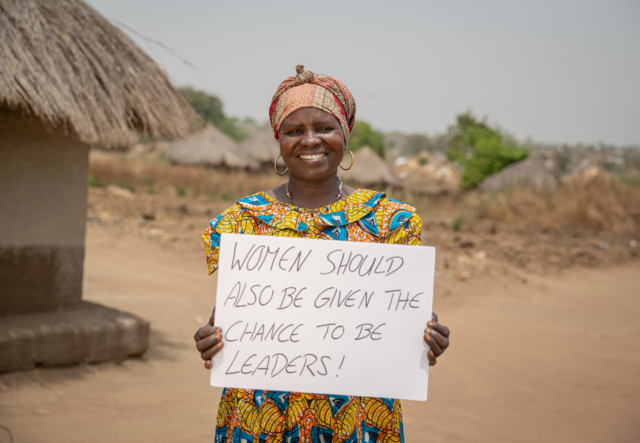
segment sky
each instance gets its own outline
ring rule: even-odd
[[[271,97],[280,82],[294,73],[298,63],[313,72],[334,76],[344,82],[356,98],[358,119],[365,120],[379,130],[434,134],[444,133],[457,114],[470,109],[479,117],[485,116],[520,139],[531,139],[537,142],[630,145],[640,145],[640,0],[545,0],[527,1],[499,0],[333,1],[274,0],[266,1],[168,0],[87,0],[101,14],[173,49],[180,58],[127,30],[122,29],[164,68],[176,86],[189,85],[221,97],[226,114],[266,122]],[[198,68],[187,66],[180,57]]]

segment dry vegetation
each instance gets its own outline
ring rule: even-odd
[[[102,187],[113,184],[138,193],[177,195],[183,197],[207,197],[211,200],[230,201],[263,190],[271,189],[281,183],[281,179],[274,175],[262,174],[240,171],[222,171],[202,167],[173,165],[152,154],[145,156],[132,156],[127,154],[113,153],[106,153],[98,151],[91,153],[89,183],[90,185]]]
[[[556,192],[538,192],[528,189],[514,189],[508,192],[477,197],[477,212],[480,217],[516,225],[523,225],[545,230],[572,230],[576,229],[616,234],[638,235],[640,228],[640,188],[622,182],[607,174],[586,174],[567,180]]]
[[[565,183],[556,193],[539,193],[523,189],[494,194],[472,192],[450,196],[426,197],[390,192],[391,196],[415,206],[424,223],[423,244],[436,246],[439,250],[437,271],[441,277],[462,281],[479,276],[508,276],[524,283],[521,272],[554,272],[573,267],[600,267],[639,259],[640,248],[636,243],[640,238],[640,189],[624,184],[605,175],[577,178]],[[210,220],[232,204],[236,198],[277,186],[283,179],[272,174],[224,171],[198,167],[174,166],[151,155],[139,155],[96,152],[91,154],[88,223],[151,240],[173,248],[203,248],[199,238]]]

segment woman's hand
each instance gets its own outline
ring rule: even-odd
[[[203,327],[198,329],[194,336],[194,340],[196,341],[196,347],[201,354],[201,358],[205,361],[204,365],[206,369],[211,369],[213,365],[212,358],[223,348],[224,344],[222,341],[221,329],[214,326],[215,307],[208,324]]]
[[[450,332],[447,327],[438,323],[438,315],[432,312],[432,319],[427,325],[423,339],[430,349],[427,353],[430,367],[431,366],[435,365],[439,356],[443,354],[450,344],[449,339]]]

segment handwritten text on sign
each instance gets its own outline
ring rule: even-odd
[[[427,348],[422,339],[426,325],[431,317],[435,263],[435,249],[430,247],[330,241],[222,233],[217,294],[216,323],[222,330],[225,347],[214,359],[210,382],[213,386],[345,395],[425,400],[427,395],[428,367]]]

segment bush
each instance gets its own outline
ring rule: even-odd
[[[451,226],[454,231],[459,231],[462,227],[464,225],[465,219],[464,215],[460,214],[459,214],[453,221]]]
[[[216,126],[222,131],[238,142],[243,140],[247,135],[241,128],[238,118],[228,117],[224,114],[222,101],[219,98],[203,91],[194,89],[190,87],[182,87],[177,89],[183,97],[196,111],[204,120]]]
[[[448,131],[449,143],[446,153],[449,160],[458,162],[461,166],[463,171],[462,175],[461,186],[467,190],[475,187],[488,176],[499,171],[509,164],[525,159],[528,155],[528,149],[520,144],[509,134],[497,128],[490,127],[485,119],[481,121],[477,120],[468,110],[465,114],[458,114],[456,124],[451,126]]]
[[[364,146],[368,146],[377,154],[381,157],[384,157],[384,137],[380,132],[376,131],[367,123],[363,121],[355,121],[353,129],[349,138],[348,147],[354,152]]]

